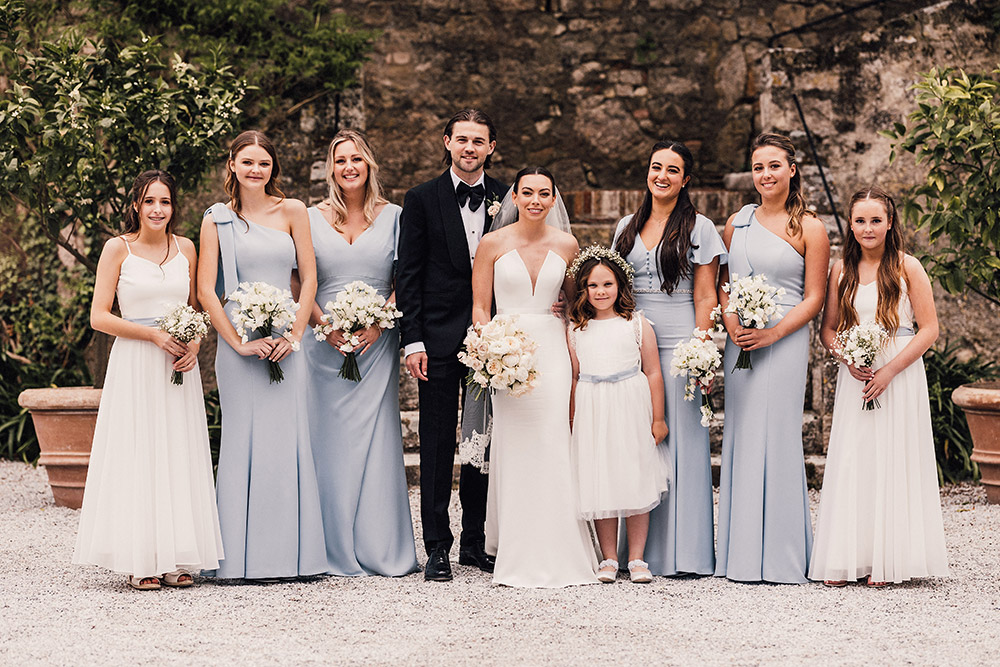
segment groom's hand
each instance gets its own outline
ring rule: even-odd
[[[427,381],[427,353],[422,351],[412,353],[405,358],[405,363],[408,373],[419,380]]]

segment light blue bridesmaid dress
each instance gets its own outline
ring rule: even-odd
[[[665,501],[652,510],[644,557],[654,575],[673,575],[687,573],[711,575],[715,570],[713,503],[709,432],[700,422],[701,392],[697,392],[694,401],[684,401],[686,378],[671,376],[669,371],[675,344],[690,339],[696,325],[693,298],[693,276],[681,277],[671,295],[660,289],[663,280],[658,267],[659,243],[651,250],[647,250],[638,234],[626,259],[635,268],[634,284],[637,304],[652,325],[656,336],[665,391],[665,411],[669,432],[667,444],[673,465],[674,479]],[[691,233],[692,246],[686,256],[691,266],[711,263],[718,256],[722,264],[727,261],[726,248],[711,220],[699,214]],[[615,235],[615,243],[633,217],[628,215],[619,222]],[[627,562],[627,543],[621,539],[620,562]]]
[[[417,564],[403,459],[398,391],[399,381],[399,329],[387,329],[357,360],[362,379],[358,383],[338,377],[345,356],[324,341],[318,341],[310,334],[302,341],[309,367],[309,410],[313,452],[318,479],[330,572],[337,575],[356,576],[373,574],[395,576],[416,572]],[[319,277],[316,301],[322,308],[350,282],[360,280],[375,288],[384,298],[391,294],[401,208],[392,204],[386,205],[370,226],[351,243],[338,233],[315,207],[308,209]]]
[[[307,369],[304,354],[294,351],[280,363],[285,376],[283,382],[270,384],[267,362],[254,356],[242,357],[219,336],[216,360],[216,371],[222,411],[222,437],[217,475],[217,495],[225,558],[214,575],[221,578],[265,579],[315,575],[328,571],[318,488],[310,443],[306,395]],[[291,272],[297,258],[294,243],[289,234],[239,219],[224,204],[216,204],[209,210],[217,224],[220,252],[218,291],[230,295],[239,282],[262,282],[289,290]],[[230,318],[237,305],[232,301],[224,307]]]
[[[805,326],[770,346],[750,352],[753,368],[733,370],[740,349],[727,339],[725,354],[725,415],[720,486],[716,575],[738,581],[763,581],[779,583],[805,583],[812,538],[802,444],[802,420],[809,347],[809,326]],[[730,278],[764,274],[770,284],[786,288],[786,294],[780,301],[784,315],[804,298],[805,260],[788,242],[763,227],[753,214],[756,205],[747,205],[736,214],[729,256]],[[770,329],[780,320],[780,316],[767,325]]]

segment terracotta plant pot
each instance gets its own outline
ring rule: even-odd
[[[968,422],[974,445],[971,459],[979,465],[982,481],[986,489],[988,501],[993,504],[1000,504],[1000,382],[981,382],[959,386],[952,394],[952,401],[963,409]]]
[[[78,509],[82,504],[84,489],[100,399],[102,390],[89,387],[74,387],[70,388],[42,388],[25,390],[19,395],[18,402],[31,413],[41,452],[39,463],[45,466],[56,505]]]

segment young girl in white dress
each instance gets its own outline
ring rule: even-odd
[[[636,310],[631,282],[632,268],[618,253],[600,246],[590,246],[581,253],[569,270],[576,283],[576,299],[571,309],[568,336],[574,380],[571,396],[572,443],[578,482],[579,509],[582,519],[594,521],[603,560],[599,565],[598,580],[607,583],[614,582],[618,572],[617,541],[619,518],[625,518],[629,557],[628,568],[632,582],[647,583],[653,578],[643,555],[649,524],[649,511],[658,505],[669,483],[670,467],[666,453],[657,445],[669,435],[664,415],[664,389],[655,335],[650,323]]]
[[[174,180],[163,171],[146,171],[134,183],[124,225],[125,233],[106,242],[99,261],[91,311],[92,328],[117,337],[112,347],[96,425],[73,563],[98,565],[128,575],[127,583],[138,590],[153,590],[162,585],[184,587],[194,584],[190,571],[216,568],[223,555],[201,381],[197,361],[199,342],[182,343],[156,327],[155,321],[181,302],[198,308],[195,289],[196,253],[192,241],[172,233],[175,198]],[[183,384],[171,383],[172,371],[185,372]],[[121,317],[110,312],[117,292]]]
[[[850,231],[846,236],[843,260],[834,263],[831,271],[821,333],[822,344],[840,359],[835,336],[859,323],[878,322],[890,335],[871,368],[859,368],[842,361],[838,375],[833,420],[809,577],[837,587],[865,577],[870,588],[918,577],[944,576],[948,573],[926,378],[921,357],[938,337],[938,326],[930,281],[918,260],[904,253],[896,208],[890,195],[876,186],[857,192],[850,201]],[[880,407],[865,411],[863,403],[877,399]]]

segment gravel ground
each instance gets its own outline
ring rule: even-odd
[[[425,583],[420,574],[401,578],[327,578],[266,585],[233,585],[198,579],[198,587],[139,593],[127,587],[122,576],[94,568],[69,565],[79,512],[53,506],[43,469],[0,460],[0,664],[25,665],[154,664],[158,665],[245,664],[471,664],[740,664],[816,662],[834,664],[1000,664],[1000,506],[986,505],[983,490],[972,486],[947,487],[943,493],[944,519],[952,576],[871,590],[859,585],[830,590],[820,585],[787,586],[738,584],[715,578],[659,579],[644,587],[624,582],[551,591],[518,590],[492,586],[488,575],[456,564],[453,583]],[[416,495],[410,495],[416,518]]]

